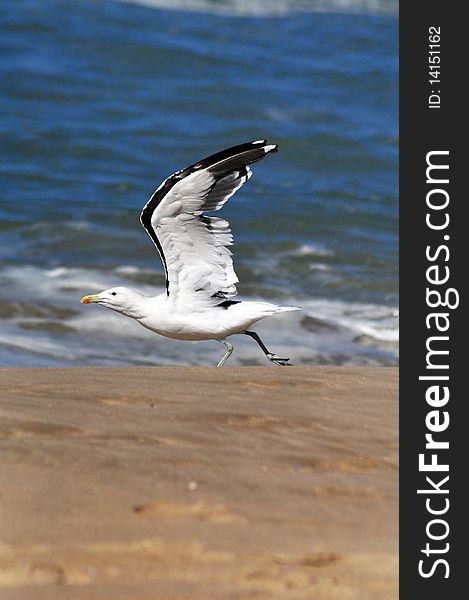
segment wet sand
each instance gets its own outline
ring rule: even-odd
[[[397,503],[398,497],[397,368],[294,367],[208,368],[135,368],[0,369],[0,437],[3,457],[0,466],[0,599],[49,600],[272,600],[393,600],[397,598]]]

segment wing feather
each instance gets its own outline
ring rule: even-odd
[[[174,174],[164,181],[149,199],[141,214],[141,222],[159,251],[165,269],[167,295],[177,302],[203,305],[216,303],[236,295],[237,277],[233,267],[232,254],[228,247],[233,244],[233,236],[228,222],[222,218],[204,215],[204,212],[218,211],[252,175],[249,165],[262,159],[269,153],[277,150],[277,145],[268,145],[264,139],[229,148],[206,158]]]

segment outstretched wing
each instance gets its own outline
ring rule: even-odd
[[[160,253],[166,276],[166,292],[175,301],[198,301],[202,304],[211,303],[220,303],[236,294],[237,277],[234,271],[230,251],[227,247],[234,242],[228,222],[221,218],[203,215],[205,211],[218,211],[225,203],[252,175],[249,165],[262,159],[269,153],[277,150],[277,145],[269,145],[264,139],[232,147],[204,159],[170,176],[153,194],[143,209],[140,220]]]

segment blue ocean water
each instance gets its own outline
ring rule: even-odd
[[[140,210],[156,187],[171,173],[225,147],[261,137],[279,145],[279,152],[253,167],[254,176],[224,207],[222,215],[230,221],[235,237],[234,255],[240,297],[264,299],[302,306],[304,310],[266,320],[256,327],[268,346],[280,354],[285,353],[297,364],[396,364],[398,340],[397,225],[397,2],[373,0],[270,1],[148,0],[125,2],[114,0],[21,0],[1,4],[0,96],[2,111],[0,142],[0,366],[45,366],[107,364],[213,364],[220,357],[220,345],[214,342],[187,343],[160,338],[131,321],[100,307],[79,305],[80,296],[116,285],[127,285],[149,295],[163,291],[164,279],[159,257],[139,222]],[[264,357],[251,339],[240,336],[231,364],[264,364]]]

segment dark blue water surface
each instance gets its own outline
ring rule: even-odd
[[[1,136],[0,267],[0,364],[21,366],[78,364],[211,364],[221,351],[218,344],[207,342],[194,344],[165,340],[100,307],[81,307],[80,296],[120,283],[150,294],[161,292],[164,280],[159,259],[138,220],[141,208],[159,183],[174,171],[228,146],[261,137],[279,144],[280,151],[254,167],[254,176],[222,210],[235,234],[235,263],[241,295],[303,306],[303,311],[265,321],[258,329],[277,352],[287,351],[296,363],[395,364],[397,360],[397,153],[397,19],[394,3],[322,3],[280,4],[257,1],[250,12],[243,2],[203,2],[129,3],[117,1],[20,0],[0,5],[2,29],[0,59]],[[241,341],[237,364],[262,362],[263,358],[252,343]]]

